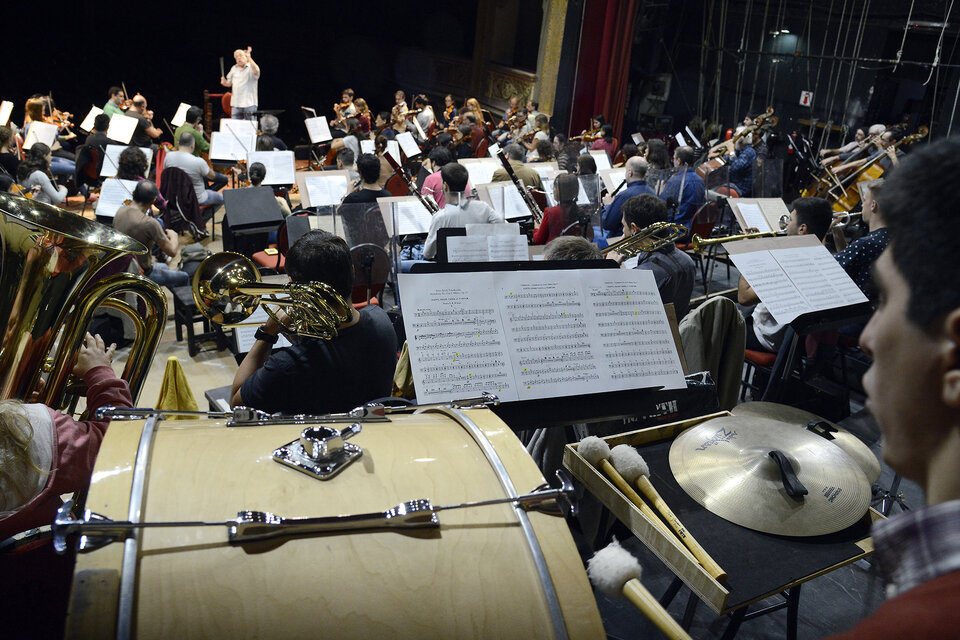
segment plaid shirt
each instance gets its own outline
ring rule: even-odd
[[[877,522],[872,531],[876,553],[887,585],[887,597],[891,598],[932,579],[960,569],[960,500],[952,500],[905,513],[889,520]]]

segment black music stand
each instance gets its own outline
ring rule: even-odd
[[[278,229],[283,219],[272,188],[263,186],[238,189],[223,190],[225,214],[222,226],[224,249],[236,251],[248,256],[264,247],[267,234]]]

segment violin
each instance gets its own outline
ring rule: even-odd
[[[570,140],[573,140],[585,142],[592,142],[598,140],[602,138],[602,128],[598,128],[584,131],[581,135],[571,137]]]

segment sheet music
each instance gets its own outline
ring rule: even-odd
[[[332,136],[325,116],[306,118],[304,121],[311,143],[316,144],[322,143],[331,140]]]
[[[103,113],[103,110],[93,105],[79,126],[81,130],[88,132],[92,131],[94,126],[94,122],[97,116]],[[3,115],[0,111],[0,122],[3,122]]]
[[[11,114],[12,114],[13,104],[11,101],[3,100],[5,101],[0,102],[0,125],[6,125],[9,121]]]
[[[498,143],[493,143],[488,146],[488,153],[491,158],[497,158],[498,154],[500,150],[500,147]]]
[[[626,170],[624,169],[613,169],[600,172],[598,172],[604,185],[609,193],[615,191],[625,178]]]
[[[866,302],[867,298],[824,246],[818,245],[811,247],[805,247],[771,250],[771,254],[788,276],[814,311]]]
[[[645,141],[644,136],[640,133],[635,133],[631,135],[631,136],[635,144],[639,145]]]
[[[253,135],[255,139],[258,132],[256,126],[253,121],[244,119],[221,118],[219,132],[232,132],[242,138],[249,135]]]
[[[745,225],[744,229],[751,228],[755,228],[761,232],[766,232],[773,231],[758,204],[748,203],[742,203],[737,206]]]
[[[682,132],[679,132],[675,134],[675,139],[677,142],[679,147],[680,146],[687,146],[687,143],[682,134]]]
[[[489,160],[485,159],[480,161],[460,161],[468,170],[470,184],[474,186],[491,183],[493,175],[497,168],[503,165],[497,160]]]
[[[266,174],[263,185],[292,185],[295,181],[295,160],[293,151],[254,151],[247,154],[248,169],[255,162],[262,163],[266,169]]]
[[[409,130],[396,135],[396,141],[403,152],[409,159],[422,153],[420,149]]]
[[[229,131],[219,131],[211,133],[211,145],[209,156],[211,160],[224,160],[238,162],[246,159],[247,155],[255,149],[255,135],[238,136]]]
[[[591,201],[588,194],[587,187],[589,185],[585,185],[584,181],[581,177],[578,181],[579,183],[579,189],[576,203],[583,206],[587,206],[591,204]]]
[[[367,153],[374,154],[376,151],[375,141],[367,139],[361,139],[360,142],[360,147],[361,153]]]
[[[397,235],[424,234],[428,233],[432,218],[431,214],[414,195],[400,198],[378,198],[381,215],[387,232],[391,237]],[[397,223],[395,231],[394,224],[394,218]]]
[[[410,357],[415,376],[418,400],[421,404],[471,396],[486,391],[496,393],[502,401],[516,401],[518,397],[508,365],[509,358],[497,303],[492,296],[476,296],[476,291],[493,291],[493,272],[450,274],[399,274],[400,285],[404,293],[404,320],[410,348]]]
[[[30,123],[30,127],[23,145],[23,149],[30,149],[37,142],[43,143],[52,148],[56,140],[58,132],[58,126],[45,122],[35,121]]]
[[[602,169],[611,169],[612,167],[609,157],[605,151],[599,150],[593,150],[589,152],[594,159],[596,163],[598,171]]]
[[[526,236],[517,234],[497,234],[495,235],[486,236],[488,241],[489,261],[495,262],[500,261],[529,261],[528,245]]]
[[[679,359],[652,272],[633,270],[566,270],[554,271],[485,272],[462,274],[399,274],[405,297],[405,323],[419,402],[439,402],[474,392],[491,391],[505,401],[552,397],[652,387],[683,388],[685,384]]]
[[[317,175],[309,175],[304,177],[307,195],[307,206],[315,207],[322,206],[338,206],[349,189],[348,179],[342,175],[335,175],[327,176],[318,174],[323,172],[317,172]]]
[[[507,220],[525,218],[531,215],[530,211],[527,207],[524,200],[515,184],[511,182],[499,182],[497,183],[486,183],[485,188],[490,200],[490,205]]]
[[[107,178],[102,184],[99,198],[97,202],[96,211],[96,216],[114,217],[118,209],[124,205],[125,201],[132,200],[132,194],[137,184],[136,181]]]
[[[400,146],[397,140],[388,140],[386,144],[386,153],[390,155],[396,162],[398,164],[402,164],[402,162],[400,150]]]
[[[519,223],[513,223],[505,222],[503,223],[493,223],[465,224],[466,236],[481,236],[504,235],[520,235]]]
[[[484,235],[450,236],[447,240],[447,251],[448,261],[452,263],[461,262],[527,261],[529,257],[526,237],[518,234],[493,234]],[[492,225],[478,225],[482,226],[494,226]]]
[[[171,125],[174,127],[178,127],[185,123],[186,119],[186,114],[189,109],[191,105],[181,102],[178,107],[177,111],[171,121]]]
[[[136,130],[139,120],[136,118],[120,114],[112,115],[106,134],[109,139],[126,145],[130,143],[132,137]]]
[[[104,160],[101,167],[100,177],[113,177],[117,175],[120,155],[128,146],[124,145],[108,144],[105,149]],[[146,155],[148,171],[152,160],[153,149],[146,147],[136,147]],[[145,171],[144,177],[148,177]]]
[[[260,324],[266,323],[269,317],[263,307],[259,306],[254,313],[244,322],[258,323],[258,325],[238,327],[233,327],[236,343],[238,353],[245,353],[250,351],[256,341],[255,334]],[[272,349],[277,349],[292,346],[291,342],[285,337],[283,333],[279,333],[277,342]]]

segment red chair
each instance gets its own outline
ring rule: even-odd
[[[711,237],[714,228],[720,221],[722,214],[720,207],[714,202],[707,202],[698,210],[692,220],[690,237],[684,242],[677,243],[677,248],[683,251],[692,251],[692,235],[698,235],[703,239]],[[700,268],[701,276],[705,291],[708,292],[707,277],[710,260],[715,260],[716,245],[711,245],[707,248],[705,256],[697,252],[692,252],[691,255]]]
[[[485,136],[476,147],[474,154],[474,158],[483,158],[487,157],[488,153],[489,145],[489,141]]]
[[[285,273],[285,255],[289,248],[289,237],[287,233],[287,220],[284,220],[278,228],[277,233],[277,242],[268,246],[266,249],[257,252],[252,255],[252,259],[258,266],[272,269],[279,273]],[[307,212],[299,212],[291,215],[294,216],[304,216],[311,215]]]
[[[227,117],[231,117],[232,113],[232,93],[228,91],[222,95],[221,100],[221,104],[223,111]]]

